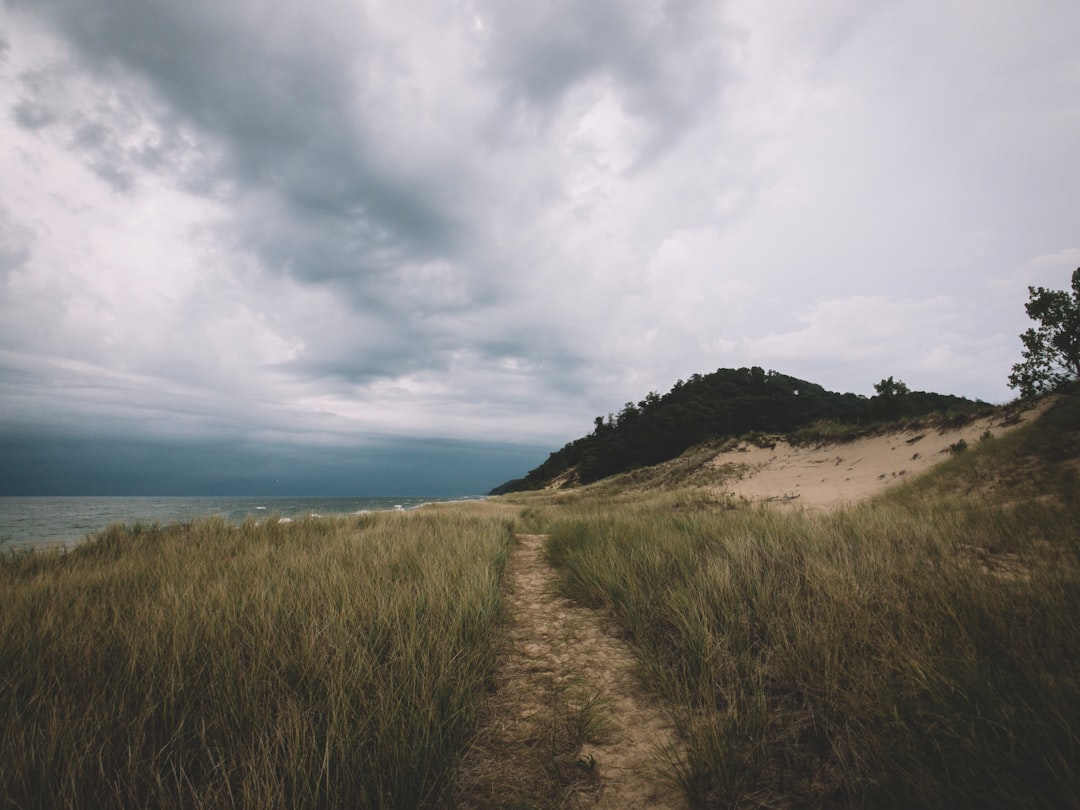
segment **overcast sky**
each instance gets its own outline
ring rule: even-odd
[[[0,491],[262,490],[407,494],[406,460],[426,494],[475,492],[522,474],[605,414],[695,373],[756,364],[843,391],[871,394],[873,383],[891,374],[912,388],[1006,402],[1008,371],[1019,356],[1028,284],[1065,288],[1080,259],[1080,5],[1073,0],[805,0],[513,2],[502,0],[0,0],[0,450],[8,454]]]

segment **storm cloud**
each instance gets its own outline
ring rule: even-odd
[[[890,374],[918,388],[1003,402],[1009,366],[1018,359],[1027,284],[1062,287],[1079,261],[1080,165],[1072,157],[1080,135],[1080,62],[1071,39],[1080,11],[1064,0],[1012,3],[723,3],[684,1],[508,4],[485,0],[440,3],[85,0],[3,0],[0,23],[0,438],[22,459],[51,458],[59,438],[90,460],[104,443],[122,440],[178,462],[190,484],[226,445],[254,471],[280,457],[325,483],[328,468],[298,458],[406,459],[420,471],[425,445],[439,458],[527,460],[589,430],[593,418],[696,372],[753,363],[859,394]],[[25,492],[28,475],[6,476],[3,487]]]

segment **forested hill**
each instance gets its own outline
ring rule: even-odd
[[[593,432],[564,446],[523,478],[507,482],[493,490],[491,494],[541,488],[572,472],[574,483],[589,483],[616,473],[672,459],[691,446],[709,440],[753,432],[788,433],[819,420],[858,425],[941,412],[969,412],[987,408],[986,404],[951,395],[907,391],[906,385],[888,378],[874,387],[879,393],[873,397],[831,392],[814,383],[757,367],[721,370],[705,375],[695,374],[688,381],[679,380],[667,394],[650,393],[638,404],[628,402],[619,413],[596,418]]]

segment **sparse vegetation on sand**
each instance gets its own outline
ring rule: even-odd
[[[499,583],[510,538],[509,524],[492,511],[463,508],[278,523],[274,520],[230,525],[220,519],[167,527],[113,527],[69,552],[8,553],[0,567],[0,807],[218,808],[417,807],[438,801],[473,730],[478,700],[489,686],[494,666],[493,631],[501,611]]]
[[[517,496],[550,534],[549,555],[560,572],[563,594],[612,612],[639,650],[647,678],[668,704],[686,740],[686,751],[672,757],[671,766],[694,806],[1080,807],[1080,634],[1080,491],[1076,466],[1080,404],[1073,398],[1060,402],[1042,420],[1002,439],[989,439],[945,463],[929,477],[869,502],[827,513],[793,512],[760,505],[726,509],[682,491],[635,498],[574,496]]]

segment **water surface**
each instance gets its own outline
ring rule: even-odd
[[[0,497],[0,548],[41,547],[52,545],[74,545],[86,539],[88,535],[115,523],[167,524],[218,515],[237,523],[250,516],[258,518],[271,516],[296,518],[312,514],[331,516],[368,511],[414,508],[428,502],[457,499],[411,497],[389,498],[339,497],[184,497],[69,496],[60,497],[43,496],[39,497]]]

